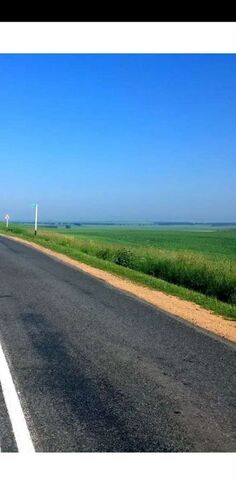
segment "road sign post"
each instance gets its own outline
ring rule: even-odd
[[[5,216],[6,224],[6,228],[8,228],[10,216],[7,214]]]
[[[35,208],[35,227],[34,232],[35,236],[37,234],[38,218],[38,205],[37,203],[33,205]]]

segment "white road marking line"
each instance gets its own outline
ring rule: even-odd
[[[35,452],[35,451],[30,435],[23,412],[20,403],[10,371],[1,344],[0,345],[0,381],[5,401],[10,419],[17,446],[20,453],[26,453]]]

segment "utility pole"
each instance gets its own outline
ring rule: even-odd
[[[36,237],[37,232],[38,220],[38,204],[36,204],[38,203],[34,204],[35,210],[35,228],[34,233]]]

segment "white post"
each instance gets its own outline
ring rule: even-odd
[[[35,207],[35,235],[37,234],[37,230],[38,218],[38,205],[36,202]]]
[[[9,221],[10,217],[7,213],[5,216],[6,223],[6,227],[8,230]]]

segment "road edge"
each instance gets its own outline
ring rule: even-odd
[[[35,243],[13,236],[9,236],[4,234],[0,234],[1,236],[33,248],[51,257],[56,259],[69,266],[73,267],[102,280],[116,288],[117,288],[133,295],[140,299],[145,301],[153,306],[161,309],[166,312],[180,318],[205,331],[223,338],[231,342],[236,343],[236,322],[227,320],[220,316],[215,314],[192,302],[184,300],[169,294],[143,286],[137,284],[112,273],[108,272],[73,259],[64,254],[59,253]]]

